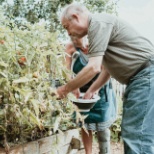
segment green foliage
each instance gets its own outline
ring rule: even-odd
[[[77,126],[72,122],[71,115],[74,110],[74,107],[68,99],[61,101],[56,100],[56,97],[50,95],[53,89],[48,87],[54,86],[54,81],[58,78],[63,85],[67,79],[66,70],[62,62],[64,59],[64,48],[57,39],[57,31],[60,30],[62,31],[60,23],[59,24],[58,14],[63,6],[72,2],[72,0],[25,0],[13,0],[13,4],[8,0],[0,0],[0,4],[4,9],[3,13],[8,17],[9,21],[4,23],[5,18],[0,15],[1,24],[0,27],[0,87],[1,85],[0,94],[0,136],[3,140],[0,141],[2,145],[6,142],[20,143],[50,135],[59,129],[64,130]],[[112,0],[75,0],[82,3],[83,3],[93,12],[100,12],[102,11],[110,13],[116,13],[116,2],[112,2]],[[118,121],[114,126],[114,133],[119,134],[120,125]],[[40,22],[45,24],[34,24]],[[27,25],[27,21],[31,23]]]
[[[122,98],[119,97],[121,96],[117,97],[117,102],[118,106],[117,117],[116,121],[114,122],[110,128],[111,132],[111,140],[114,142],[120,142],[121,140],[121,128],[122,114],[122,106],[123,102],[122,104]]]
[[[46,30],[43,25],[34,24],[34,25],[29,24],[19,29],[12,23],[13,28],[11,30],[9,26],[11,21],[5,21],[0,24],[0,93],[0,145],[6,146],[7,145],[11,146],[11,143],[17,144],[44,137],[56,133],[57,129],[66,130],[77,125],[72,121],[71,116],[74,110],[74,105],[70,102],[68,98],[60,101],[56,99],[56,95],[52,95],[54,91],[54,87],[50,87],[52,86],[55,79],[59,79],[61,83],[65,83],[67,79],[66,73],[67,71],[63,64],[64,56],[64,48],[58,40],[56,33],[51,33]],[[64,129],[64,123],[66,127]]]
[[[41,0],[13,0],[13,3],[10,3],[9,0],[1,0],[0,3],[4,8],[5,15],[12,18],[13,18],[19,25],[21,20],[25,20],[31,23],[35,23],[40,21],[45,22],[46,22],[47,27],[50,32],[55,32],[57,29],[62,30],[61,26],[59,22],[58,12],[60,12],[62,7],[74,1],[72,0],[45,0],[47,1]],[[116,11],[116,3],[118,2],[114,2],[111,0],[75,0],[77,1],[84,4],[93,12],[99,12],[104,11],[110,13],[115,13]]]
[[[84,3],[90,11],[95,12],[103,12],[112,13],[110,14],[115,13],[113,14],[117,13],[116,10],[117,2],[114,1],[114,2],[111,0],[85,0]]]
[[[117,142],[121,141],[121,125],[120,127],[122,118],[121,116],[118,116],[117,119],[112,125],[110,129],[111,131],[111,139],[113,142]]]

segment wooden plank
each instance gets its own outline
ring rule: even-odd
[[[21,147],[23,147],[23,152],[24,150],[23,154],[36,154],[34,153],[39,154],[39,149],[38,142],[36,141],[32,141],[34,142],[30,142],[30,144],[28,143],[29,144],[25,144]]]
[[[66,146],[64,145],[70,144],[71,141],[73,137],[75,137],[79,138],[79,131],[76,129],[72,130],[69,130],[62,134],[59,134],[49,137],[38,140],[39,146],[40,154],[49,152],[50,151],[54,149],[59,149],[59,147]]]
[[[61,154],[62,151],[62,154],[67,154],[68,149],[69,151],[70,144],[72,140],[73,137],[78,138],[79,138],[79,130],[75,129],[71,130],[69,130],[61,134],[58,134],[44,138],[34,141],[20,145],[13,147],[10,149],[9,154],[50,154]],[[6,153],[4,148],[0,148],[0,154],[6,154]],[[70,149],[70,152],[75,150]]]

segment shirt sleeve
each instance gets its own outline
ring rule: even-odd
[[[102,56],[106,53],[105,52],[107,49],[111,36],[112,31],[113,29],[113,25],[112,23],[108,23],[101,21],[91,21],[90,25],[89,26],[88,32],[89,48],[88,57]]]

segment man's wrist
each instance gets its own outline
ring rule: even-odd
[[[70,92],[68,88],[68,84],[67,84],[65,85],[64,86],[64,92],[67,94]]]

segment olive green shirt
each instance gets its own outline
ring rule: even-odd
[[[102,13],[99,14],[91,14],[89,17],[88,40],[89,38],[89,50],[88,57],[103,56],[103,64],[110,74],[110,75],[121,83],[126,84],[130,81],[129,80],[136,72],[141,66],[144,63],[151,57],[154,56],[154,45],[148,40],[142,36],[130,25],[126,22],[116,17],[108,14]]]

